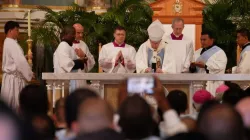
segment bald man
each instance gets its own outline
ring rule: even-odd
[[[73,48],[78,48],[79,50],[79,48],[84,52],[84,56],[86,60],[85,66],[83,70],[80,72],[88,72],[94,67],[95,63],[94,57],[93,56],[90,52],[88,47],[84,41],[82,41],[83,38],[84,28],[81,24],[77,23],[72,26],[74,27],[76,31],[75,40],[73,43]]]
[[[198,131],[204,134],[208,139],[209,140],[243,140],[244,134],[244,128],[243,123],[241,117],[237,111],[232,107],[228,105],[224,104],[216,104],[218,105],[213,105],[202,112],[202,115],[199,116],[197,124],[198,126]]]
[[[83,51],[84,67],[83,69],[78,69],[71,72],[74,72],[85,73],[90,71],[94,66],[95,65],[95,61],[93,56],[90,52],[88,47],[84,41],[82,41],[83,37],[84,28],[81,24],[77,23],[73,25],[73,26],[76,32],[75,36],[75,40],[73,42],[73,46],[71,46],[75,49],[79,49]],[[75,89],[84,87],[86,84],[86,80],[71,80],[70,83],[71,87],[70,90],[73,91]],[[79,58],[78,56],[77,58]]]
[[[113,114],[114,116],[113,110],[109,104],[107,102],[100,98],[90,98],[86,100],[80,105],[79,112],[77,119],[79,126],[79,134],[83,134],[88,133],[99,131],[106,128],[112,128],[113,124]]]

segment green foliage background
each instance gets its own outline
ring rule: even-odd
[[[63,11],[56,12],[49,8],[45,6],[37,6],[38,10],[46,12],[45,19],[37,26],[32,30],[32,35],[34,50],[33,49],[34,55],[34,66],[33,66],[35,73],[36,71],[37,78],[41,80],[41,72],[53,72],[53,53],[60,42],[59,37],[61,29],[66,25],[72,25],[75,23],[81,23],[84,27],[84,40],[88,46],[92,54],[94,55],[96,62],[98,62],[98,44],[100,43],[105,44],[109,42],[113,41],[113,34],[114,28],[119,25],[125,27],[126,31],[126,42],[131,45],[137,48],[144,42],[148,39],[147,31],[147,27],[151,24],[153,12],[147,2],[143,0],[125,0],[118,3],[109,8],[106,13],[99,15],[95,14],[95,12],[87,12],[81,7],[73,3],[67,10]],[[93,72],[97,72],[97,63],[92,71]]]

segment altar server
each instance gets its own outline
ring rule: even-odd
[[[135,58],[136,52],[135,48],[125,43],[126,32],[124,28],[119,26],[119,27],[116,28],[114,32],[114,38],[115,38],[113,42],[103,45],[101,50],[99,54],[99,64],[103,71],[107,73],[133,73],[135,70]]]
[[[220,48],[214,44],[214,37],[211,32],[205,31],[203,31],[201,36],[201,40],[202,48],[198,49],[195,53],[194,55],[193,62],[190,67],[190,72],[195,73],[195,72],[198,73],[217,74],[224,74],[227,62],[227,57],[224,51]],[[214,96],[215,96],[215,92],[218,87],[222,84],[223,84],[223,81],[208,81],[206,85],[206,89]]]
[[[165,32],[162,23],[158,20],[156,20],[148,27],[147,32],[148,30],[149,39],[141,45],[136,55],[136,69],[137,73],[149,73],[153,72],[160,73],[175,73],[176,71],[175,62],[173,54],[173,52],[169,46],[168,47],[168,43],[162,40],[162,36],[163,36]]]
[[[237,33],[237,43],[242,49],[240,56],[240,60],[237,66],[235,67],[233,67],[232,72],[233,73],[249,74],[250,72],[250,67],[249,63],[250,59],[250,44],[249,37],[250,39],[250,34],[248,29],[243,29],[245,28],[238,30]]]
[[[17,44],[17,40],[19,33],[19,24],[16,22],[12,21],[8,21],[4,26],[4,30],[6,35],[6,39],[4,40],[3,51],[2,67],[3,75],[2,79],[1,96],[2,99],[7,102],[8,105],[14,109],[18,109],[17,108],[19,104],[19,94],[21,90],[25,87],[27,81],[31,81],[32,77],[33,77],[33,73],[24,55],[24,53],[22,49],[18,43]]]
[[[175,65],[176,69],[175,73],[184,73],[189,72],[189,67],[193,57],[194,51],[193,41],[187,36],[182,33],[182,32],[184,28],[184,21],[182,18],[176,17],[178,18],[174,18],[172,22],[172,26],[173,32],[170,34],[164,35],[163,40],[168,43],[168,46],[171,47],[172,51],[174,52],[174,56],[176,64]]]
[[[54,73],[65,73],[74,72],[80,70],[84,70],[84,66],[88,60],[87,60],[83,51],[79,48],[73,48],[72,46],[75,39],[75,34],[76,34],[75,30],[72,26],[68,26],[64,28],[61,35],[61,42],[54,53],[53,61],[54,65]],[[71,85],[70,83],[71,88],[70,91],[74,90],[76,87],[75,81],[73,85],[71,80]]]
[[[88,72],[94,67],[95,63],[94,57],[93,56],[90,52],[88,47],[84,41],[82,41],[83,38],[84,28],[81,24],[77,23],[72,26],[75,28],[76,33],[75,37],[75,41],[73,43],[73,48],[76,49],[81,49],[83,52],[83,56],[86,61],[85,61],[84,65],[84,69],[82,71],[81,69],[75,70],[75,72],[84,73]],[[75,80],[70,82],[75,82],[75,88],[80,88],[85,86],[86,84],[86,80]],[[71,86],[73,86],[72,83]],[[78,56],[77,58],[79,58]]]

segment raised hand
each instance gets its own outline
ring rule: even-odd
[[[85,57],[86,54],[81,50],[83,49],[78,48],[80,49],[76,48],[75,50],[75,54],[76,53],[78,57],[82,58]]]

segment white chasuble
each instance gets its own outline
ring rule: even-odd
[[[246,74],[250,74],[250,64],[249,66],[250,58],[250,43],[248,44],[247,44],[245,48],[242,51],[240,55],[240,60],[238,64],[238,66],[233,67],[232,72],[233,73]]]
[[[21,90],[25,87],[27,81],[31,81],[33,74],[33,73],[25,57],[22,49],[19,45],[16,40],[10,38],[6,38],[4,42],[3,49],[2,69],[3,71],[2,83],[1,92],[1,97],[11,108],[16,109],[19,105],[19,94]]]
[[[71,47],[68,43],[63,41],[64,42],[61,42],[54,53],[53,61],[54,67],[54,73],[62,73],[77,72],[77,70],[72,70],[75,64],[73,60],[76,60],[77,58],[77,56],[73,47]],[[71,92],[77,88],[78,88],[79,85],[78,84],[76,81],[77,80],[70,80],[70,92]]]
[[[86,63],[84,65],[84,69],[82,70],[80,69],[75,71],[75,72],[82,73],[86,73],[90,71],[94,66],[95,65],[95,61],[93,56],[89,50],[89,49],[85,42],[84,42],[80,40],[79,43],[73,43],[73,46],[71,46],[75,49],[80,49],[85,53],[87,58],[88,58]],[[76,88],[80,88],[86,86],[86,80],[75,80]],[[79,58],[78,55],[77,58]]]
[[[192,40],[188,38],[184,35],[182,39],[183,40],[173,40],[171,36],[172,35],[168,35],[163,37],[163,40],[168,43],[168,45],[171,49],[173,52],[176,64],[176,66],[175,64],[176,69],[175,73],[184,73],[189,72],[190,63],[192,62],[192,58],[194,54],[194,51],[193,44]]]
[[[171,49],[166,42],[162,41],[161,41],[157,50],[155,52],[152,48],[151,45],[150,40],[148,40],[142,44],[139,49],[136,55],[136,69],[137,73],[145,73],[145,70],[150,67],[151,67],[152,63],[152,57],[155,57],[156,64],[158,62],[157,67],[161,68],[164,73],[175,73],[176,70],[174,57],[173,53]]]
[[[124,47],[115,47],[113,43],[112,42],[103,46],[99,54],[99,64],[103,71],[107,73],[133,73],[135,70],[135,57],[136,53],[135,48],[127,44],[126,43]],[[121,51],[124,58],[124,65],[120,63],[117,64],[119,65],[115,65],[115,60],[119,52],[120,51]]]
[[[207,50],[201,55],[200,54],[202,50],[202,48],[198,49],[195,53],[193,58],[195,62],[202,62],[207,66],[208,74],[224,74],[225,72],[226,67],[227,63],[227,57],[224,51],[220,48],[216,46],[213,46],[213,47]],[[208,81],[206,85],[206,90],[208,90],[215,98],[215,93],[217,88],[222,84],[225,82],[221,81]],[[207,73],[205,68],[198,68],[197,66],[198,73]]]

